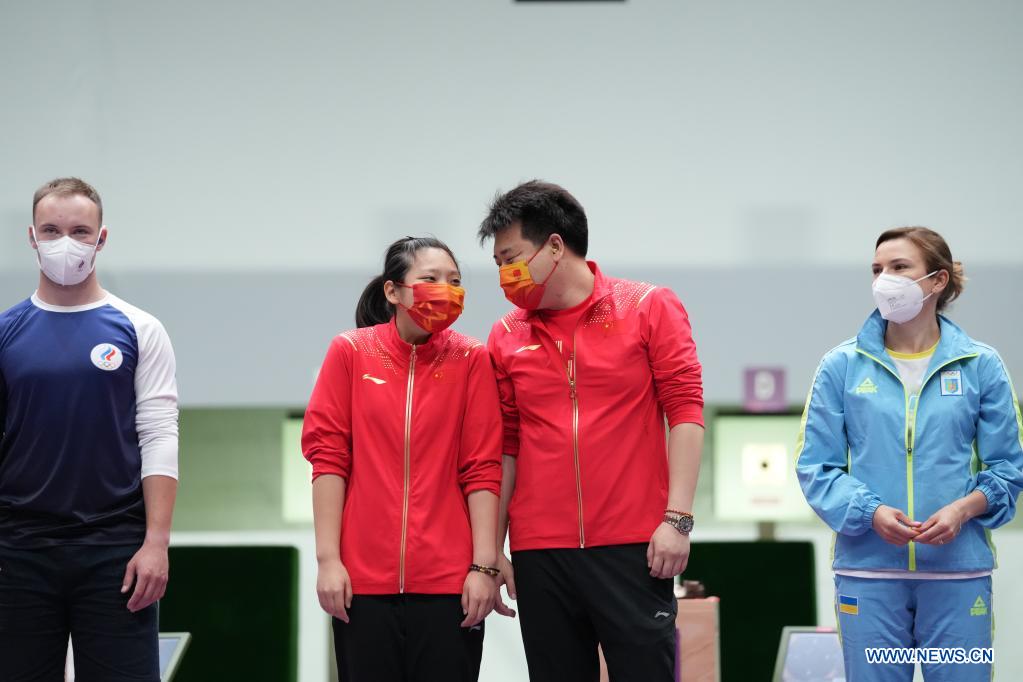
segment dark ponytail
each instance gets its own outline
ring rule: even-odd
[[[390,320],[393,313],[391,304],[387,301],[384,291],[385,278],[382,274],[372,279],[364,290],[358,302],[355,315],[357,328],[372,326]]]
[[[387,281],[403,282],[414,261],[416,253],[422,249],[433,248],[441,249],[447,253],[458,268],[458,261],[448,246],[436,238],[430,237],[405,237],[390,245],[385,254],[383,272],[371,280],[361,295],[356,308],[355,317],[357,327],[366,327],[389,322],[395,314],[394,306],[385,298],[384,285]]]

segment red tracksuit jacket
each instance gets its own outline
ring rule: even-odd
[[[393,594],[397,593],[460,594],[473,554],[466,496],[477,489],[500,494],[500,441],[501,417],[494,375],[486,349],[477,341],[449,329],[431,336],[427,343],[413,347],[401,340],[393,322],[346,332],[332,340],[306,411],[302,440],[303,453],[313,466],[313,477],[335,473],[347,480],[341,535],[341,558],[349,573],[355,594]]]
[[[509,510],[512,551],[609,545],[647,542],[663,517],[667,500],[668,482],[665,416],[669,427],[686,422],[702,424],[702,372],[686,311],[671,290],[643,283],[605,277],[593,262],[589,265],[595,276],[594,293],[574,332],[574,360],[566,361],[556,340],[539,313],[514,310],[493,326],[488,343],[496,371],[504,418],[503,454],[517,457],[515,487]]]

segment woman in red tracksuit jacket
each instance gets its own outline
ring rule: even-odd
[[[318,572],[317,589],[321,607],[332,616],[339,679],[343,682],[416,680],[477,681],[483,643],[483,621],[496,601],[496,527],[501,475],[500,454],[501,417],[495,379],[485,346],[448,328],[461,312],[464,296],[457,262],[448,247],[436,239],[408,237],[389,246],[383,271],[363,292],[356,313],[357,329],[340,334],[331,342],[306,412],[302,440],[303,452],[313,467],[313,496]]]

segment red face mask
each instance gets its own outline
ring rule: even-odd
[[[545,247],[541,246],[528,260],[513,263],[499,267],[500,285],[504,292],[506,298],[517,307],[527,310],[533,310],[539,307],[547,284],[559,265],[560,261],[556,262],[549,275],[540,283],[535,282],[532,277],[528,265]]]
[[[413,289],[413,302],[411,306],[398,305],[405,309],[412,321],[423,330],[429,333],[439,332],[449,327],[462,313],[465,292],[463,288],[444,283],[417,283],[410,285],[395,282],[396,286]]]

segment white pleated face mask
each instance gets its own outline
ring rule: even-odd
[[[881,274],[874,280],[872,288],[873,297],[879,311],[883,318],[889,321],[901,324],[914,319],[921,311],[925,300],[931,296],[933,292],[925,296],[919,282],[936,274],[937,270],[916,280],[897,275]]]
[[[43,273],[53,282],[62,286],[72,286],[82,283],[94,269],[102,228],[95,244],[86,244],[67,236],[47,241],[39,240],[33,227],[33,237],[36,243],[38,264]]]

